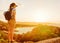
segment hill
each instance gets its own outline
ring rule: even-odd
[[[52,38],[59,37],[60,37],[60,28],[58,27],[53,26],[43,25],[39,24],[41,25],[37,25],[31,32],[26,32],[28,33],[21,35],[23,36],[18,38],[21,38],[17,40],[24,41],[35,41],[33,42],[38,41],[39,41]]]
[[[14,36],[14,39],[15,41],[19,41],[22,42],[23,41],[24,42],[24,41],[33,41],[33,42],[36,42],[36,41],[41,41],[41,40],[51,39],[51,38],[60,37],[60,27],[59,27],[59,24],[55,24],[55,23],[40,23],[40,22],[18,22],[16,23],[16,27],[25,27],[26,26],[26,27],[31,27],[31,26],[34,26],[35,28],[33,28],[33,30],[31,32],[27,32],[27,33],[22,34],[21,36],[20,34],[17,34]],[[5,41],[6,42],[7,41],[7,34],[4,31],[9,31],[7,30],[8,28],[7,28],[7,25],[8,25],[6,22],[0,21],[0,36],[1,38],[0,38],[0,41],[2,40],[2,41]],[[3,31],[3,30],[5,30]],[[1,36],[2,35],[2,37]],[[6,37],[6,38],[5,37]],[[3,40],[2,39],[3,39]]]

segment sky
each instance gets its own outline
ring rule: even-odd
[[[4,17],[3,13],[8,10],[9,6],[12,2],[15,2],[18,6],[16,9],[16,21],[25,22],[47,22],[60,23],[60,0],[0,0],[0,20],[6,21],[4,18]]]

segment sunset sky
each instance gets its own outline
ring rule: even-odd
[[[17,9],[16,18],[17,21],[19,21],[23,22],[21,21],[26,22],[51,22],[60,23],[60,0],[0,0],[0,20],[6,21],[5,20],[3,15],[4,11],[7,11],[10,3],[14,2],[19,6],[15,9]]]

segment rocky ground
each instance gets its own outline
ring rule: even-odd
[[[29,41],[25,42],[23,42],[23,43],[60,43],[60,37],[56,37],[58,38],[55,38],[44,40],[36,42]],[[16,43],[22,43],[22,42],[15,42]]]
[[[37,42],[35,43],[60,43],[60,37],[56,37],[58,38],[54,38],[50,39]]]

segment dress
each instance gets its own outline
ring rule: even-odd
[[[14,32],[16,20],[15,19],[16,11],[14,10],[12,10],[11,14],[11,18],[12,19],[8,20],[8,37],[9,41],[13,41]]]

